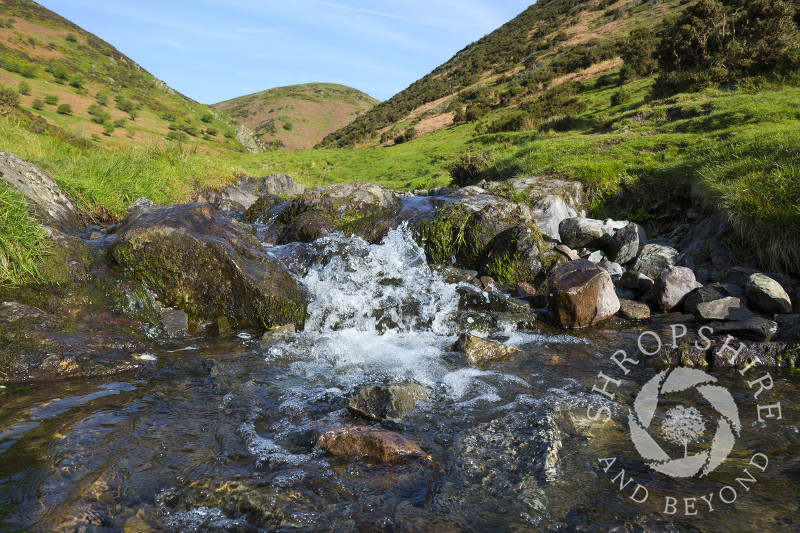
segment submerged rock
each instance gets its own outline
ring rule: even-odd
[[[565,328],[583,328],[593,325],[614,315],[620,308],[620,303],[615,291],[610,275],[605,270],[586,260],[577,260],[558,267],[551,276],[549,305],[558,326]]]
[[[410,460],[428,457],[417,444],[398,433],[370,426],[350,426],[325,431],[319,435],[318,440],[320,447],[328,453],[345,461],[362,461],[374,464],[401,464]]]
[[[286,244],[294,242],[309,243],[327,235],[334,231],[333,227],[328,223],[319,211],[313,210],[301,214],[283,229],[277,241],[279,245]]]
[[[386,386],[372,386],[363,388],[348,402],[348,409],[356,415],[371,419],[382,421],[387,420],[399,422],[406,412],[410,411],[418,401],[427,399],[428,395],[424,387],[415,383],[410,384]]]
[[[649,319],[651,315],[650,309],[647,305],[633,301],[624,299],[620,299],[620,306],[619,315],[626,319],[639,321]]]
[[[191,320],[197,322],[217,321],[223,318],[233,327],[266,326],[292,323],[303,325],[306,304],[293,278],[279,264],[262,253],[260,243],[252,236],[240,231],[230,223],[218,217],[209,204],[188,204],[139,210],[128,218],[121,228],[111,251],[113,258],[131,271],[134,277],[152,290],[169,305],[185,311]]]
[[[469,362],[474,366],[482,366],[490,362],[503,360],[521,352],[518,348],[487,340],[467,332],[462,334],[456,342],[447,349],[449,351],[457,351],[462,352]]]

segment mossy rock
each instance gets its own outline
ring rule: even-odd
[[[270,194],[264,194],[257,199],[244,213],[242,220],[247,223],[256,223],[264,219],[271,209],[283,201],[280,197]]]
[[[215,322],[223,316],[233,328],[261,326],[266,327],[292,323],[301,328],[304,322],[306,303],[295,281],[279,264],[262,253],[260,244],[256,238],[241,231],[229,222],[219,217],[209,204],[187,204],[140,210],[130,216],[120,229],[118,237],[111,250],[112,257],[132,273],[132,277],[153,291],[164,304],[185,311],[193,323]]]
[[[91,253],[85,243],[79,237],[68,235],[54,228],[46,227],[46,232],[48,243],[46,252],[42,255],[37,263],[37,268],[44,283],[53,283],[58,284],[82,282],[88,280],[92,259]]]

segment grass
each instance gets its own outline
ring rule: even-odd
[[[19,193],[0,182],[0,283],[20,284],[39,279],[39,273],[36,265],[39,258],[46,250],[44,231],[35,221],[29,212],[26,198]]]
[[[116,216],[123,215],[127,206],[140,197],[146,197],[158,204],[178,203],[191,201],[196,191],[222,188],[233,181],[236,170],[226,159],[176,145],[151,145],[144,147],[122,147],[116,150],[80,149],[53,138],[33,134],[6,121],[0,124],[0,150],[8,151],[41,167],[49,173],[80,210],[89,213],[105,210]]]

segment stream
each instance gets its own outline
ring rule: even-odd
[[[644,462],[630,438],[628,415],[638,390],[662,369],[635,365],[626,375],[608,358],[620,348],[635,354],[639,335],[649,327],[625,324],[568,334],[543,326],[524,330],[512,321],[478,334],[521,349],[523,353],[481,368],[471,367],[460,353],[445,351],[457,338],[464,315],[459,288],[431,269],[409,231],[401,226],[376,245],[335,233],[302,248],[308,260],[293,269],[311,298],[304,332],[275,336],[247,330],[225,337],[197,337],[168,342],[153,353],[152,370],[145,374],[44,384],[0,395],[0,531],[173,531],[177,532],[322,531],[795,531],[800,529],[800,458],[800,386],[795,375],[773,369],[711,373],[717,384],[731,392],[740,412],[741,430],[726,461],[707,476],[678,479],[656,472]],[[430,458],[399,465],[373,465],[336,459],[321,450],[315,439],[321,430],[355,423],[379,425],[417,442]],[[362,386],[412,383],[423,385],[429,395],[398,423],[357,420],[345,407]],[[600,371],[620,382],[613,400],[593,390]],[[775,386],[756,398],[749,383],[769,371]],[[269,253],[285,263],[298,254],[298,246],[267,247]],[[781,403],[781,417],[758,421],[758,405]],[[646,488],[648,499],[641,503],[643,492],[634,492],[636,484]],[[746,467],[755,480],[739,482]],[[589,418],[602,409],[611,417]],[[700,498],[712,494],[710,506]]]

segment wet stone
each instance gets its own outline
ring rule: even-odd
[[[738,339],[761,342],[770,341],[779,328],[776,322],[758,316],[754,316],[745,320],[726,322],[713,322],[707,325],[713,328],[715,334],[724,335],[730,335]]]
[[[651,315],[650,308],[645,304],[629,300],[620,299],[620,310],[618,314],[624,318],[631,320],[636,320],[636,321],[649,319]]]
[[[463,333],[456,342],[447,349],[449,351],[458,351],[463,353],[472,366],[481,366],[490,362],[503,360],[521,352],[518,348],[487,340],[468,333]]]
[[[428,395],[424,387],[415,383],[401,385],[364,387],[349,401],[348,408],[351,412],[358,416],[381,421],[386,420],[399,422],[405,414],[412,409],[418,401],[427,399]]]
[[[770,314],[790,313],[792,310],[792,304],[789,296],[782,286],[775,280],[761,273],[755,273],[750,275],[745,287],[747,296],[751,304]]]
[[[425,458],[426,454],[422,450],[419,445],[398,433],[370,426],[348,426],[325,431],[319,435],[318,440],[320,447],[328,453],[340,459],[347,461],[361,461],[373,464],[401,464],[413,459]]]

